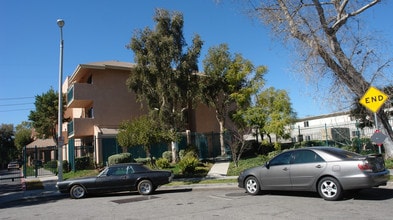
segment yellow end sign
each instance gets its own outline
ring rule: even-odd
[[[376,113],[379,109],[386,101],[388,98],[388,96],[386,94],[379,90],[374,87],[371,86],[366,92],[359,102],[364,106],[373,112]]]

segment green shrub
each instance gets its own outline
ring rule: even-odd
[[[111,165],[121,163],[129,163],[134,161],[132,157],[131,153],[122,153],[118,154],[112,155],[108,157],[108,165]]]
[[[134,160],[138,163],[139,163],[149,166],[151,168],[156,168],[156,158],[154,157],[151,158],[149,157],[145,158],[137,158]]]
[[[178,152],[178,154],[181,161],[184,157],[186,153],[186,150],[183,149]]]
[[[189,155],[193,156],[197,158],[199,157],[198,154],[198,148],[192,145],[188,145],[186,149],[183,149],[179,151],[179,157],[181,161],[183,158],[188,156]]]
[[[182,174],[191,174],[195,172],[197,165],[198,167],[199,161],[196,157],[190,155],[189,153],[188,157],[187,155],[183,157],[179,163],[179,167]]]
[[[269,160],[276,156],[280,153],[282,152],[280,151],[272,151],[270,152],[269,152],[267,156],[268,156]]]
[[[393,169],[393,159],[386,159],[385,162],[385,167],[388,169]]]
[[[158,168],[163,169],[169,168],[170,167],[170,163],[168,159],[166,158],[159,158],[156,162],[156,166],[157,164]]]
[[[168,160],[170,162],[172,162],[172,151],[166,151],[162,153],[162,158],[164,158]]]
[[[58,161],[56,160],[52,160],[47,162],[44,164],[44,167],[47,169],[53,169],[53,168],[57,169],[58,163]]]
[[[82,170],[89,169],[93,168],[93,165],[91,161],[90,157],[86,156],[87,157],[83,157],[75,158],[75,169],[78,170]]]
[[[134,160],[138,163],[144,164],[148,164],[148,163],[150,160],[150,158],[137,158]]]
[[[67,160],[63,160],[62,164],[63,166],[63,172],[68,173],[66,172],[70,172],[70,166]]]

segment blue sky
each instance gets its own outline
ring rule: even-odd
[[[274,41],[269,31],[259,23],[242,14],[239,7],[228,1],[218,4],[213,0],[191,0],[187,1],[173,0],[117,0],[113,1],[101,0],[71,0],[63,1],[53,0],[49,1],[13,0],[0,0],[0,7],[0,118],[0,124],[4,123],[17,125],[23,121],[27,121],[30,111],[35,109],[34,102],[36,96],[47,92],[52,86],[57,92],[58,88],[59,49],[60,32],[56,22],[58,18],[64,19],[65,25],[63,29],[64,47],[64,78],[72,74],[78,64],[83,64],[93,62],[113,60],[128,62],[134,62],[132,51],[125,48],[133,34],[134,30],[147,27],[154,28],[153,16],[155,8],[162,8],[172,11],[181,11],[184,16],[184,35],[189,44],[194,34],[199,34],[204,42],[203,50],[200,58],[200,62],[205,58],[208,48],[227,42],[232,53],[241,53],[243,57],[250,60],[256,65],[266,65],[269,71],[266,77],[267,87],[272,86],[278,89],[283,89],[288,91],[294,109],[300,117],[331,113],[338,110],[320,100],[315,100],[311,97],[314,91],[311,85],[307,85],[302,78],[291,71],[292,53],[281,46],[281,42]],[[377,7],[368,15],[374,24],[385,31],[387,40],[391,45],[393,34],[392,15],[391,11],[393,3],[389,2]],[[200,64],[200,71],[204,70]]]

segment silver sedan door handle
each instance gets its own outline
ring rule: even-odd
[[[322,165],[319,164],[315,167],[318,168],[322,168]]]

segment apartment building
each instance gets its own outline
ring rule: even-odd
[[[72,162],[75,158],[88,155],[92,157],[97,164],[105,164],[109,156],[124,151],[116,142],[116,137],[120,122],[127,120],[131,120],[147,113],[147,109],[142,104],[137,101],[136,94],[128,89],[126,85],[126,81],[136,65],[132,63],[113,61],[99,62],[78,65],[73,74],[66,79],[63,85],[63,93],[67,93],[67,108],[64,117],[71,120],[63,125],[63,131],[65,139],[65,146],[63,149],[63,159]],[[185,112],[188,118],[188,125],[189,132],[201,134],[219,132],[219,126],[215,117],[215,111],[201,104],[189,112]],[[134,157],[144,153],[142,148],[134,148],[132,153]],[[205,148],[211,148],[212,140],[207,139]],[[159,155],[160,157],[161,152],[151,152]]]

